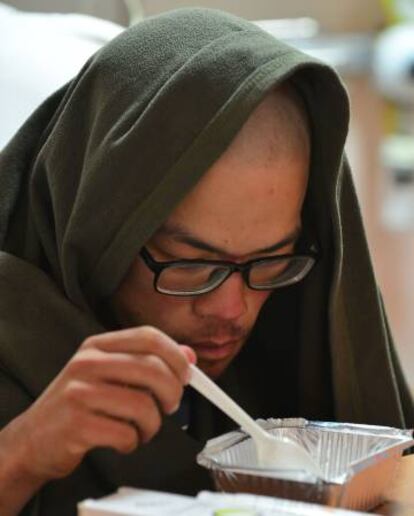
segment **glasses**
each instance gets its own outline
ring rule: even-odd
[[[186,259],[162,262],[156,261],[145,247],[141,249],[140,255],[147,266],[154,274],[154,289],[160,293],[175,296],[195,296],[205,294],[217,288],[235,272],[239,272],[247,286],[254,290],[271,290],[291,285],[300,282],[307,275],[314,265],[317,259],[316,246],[311,246],[309,251],[297,254],[280,254],[239,263],[228,261]]]

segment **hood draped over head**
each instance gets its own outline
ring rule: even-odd
[[[3,150],[0,157],[0,367],[15,398],[14,409],[0,407],[0,426],[29,405],[42,391],[88,335],[104,331],[108,324],[96,316],[96,305],[112,296],[140,249],[205,172],[220,157],[254,109],[271,89],[288,79],[302,97],[309,115],[312,151],[309,184],[304,217],[310,216],[321,248],[321,258],[308,278],[293,290],[297,308],[298,416],[400,426],[413,425],[412,405],[396,357],[373,273],[350,173],[343,151],[348,125],[348,101],[341,82],[331,68],[277,40],[254,25],[233,16],[209,9],[183,9],[148,19],[125,31],[92,57],[75,78],[44,102]],[[90,468],[102,478],[107,465],[109,482],[131,483],[129,472],[140,486],[185,491],[188,464],[174,465],[165,443],[168,437],[193,460],[199,445],[167,425],[151,444],[122,459],[92,452]],[[282,336],[288,314],[278,313],[271,301],[264,308],[258,322],[268,335]],[[159,446],[163,453],[157,475],[149,465],[154,462],[150,448]],[[89,496],[100,491],[97,486],[76,496]],[[261,365],[258,356],[249,366]]]

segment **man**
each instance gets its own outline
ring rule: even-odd
[[[371,268],[349,171],[342,155],[348,118],[346,96],[333,71],[279,42],[248,23],[213,10],[181,10],[148,20],[124,33],[95,56],[74,80],[43,104],[6,148],[0,162],[0,181],[4,198],[1,210],[0,300],[1,428],[0,435],[2,514],[16,514],[26,504],[26,514],[74,514],[76,501],[110,492],[123,484],[188,493],[212,487],[206,472],[195,465],[195,456],[207,439],[230,428],[228,421],[187,387],[190,363],[195,361],[255,417],[290,416],[405,426],[413,423],[412,405],[391,342]]]

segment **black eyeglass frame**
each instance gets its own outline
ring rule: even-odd
[[[307,252],[284,254],[279,254],[251,260],[244,262],[238,263],[230,261],[220,260],[194,259],[184,259],[160,262],[154,259],[146,247],[144,246],[139,253],[145,263],[154,274],[153,286],[156,291],[162,294],[179,297],[192,297],[201,295],[212,291],[221,286],[235,271],[240,273],[246,285],[253,290],[273,290],[296,283],[304,279],[314,266],[317,261],[320,254],[316,244],[312,244]],[[158,280],[162,272],[169,267],[188,265],[207,265],[228,268],[228,272],[218,283],[198,292],[166,292],[158,288]],[[293,258],[307,258],[313,260],[310,265],[304,276],[298,280],[284,285],[265,287],[254,286],[250,284],[249,276],[250,270],[253,265],[260,264],[272,261],[282,261]]]

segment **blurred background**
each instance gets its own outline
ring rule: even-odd
[[[414,82],[414,0],[288,0],[212,0],[198,1],[172,0],[8,0],[0,3],[0,150],[31,111],[52,91],[71,78],[94,51],[128,25],[141,19],[170,9],[187,6],[202,6],[221,9],[260,23],[265,30],[327,61],[336,68],[346,84],[351,98],[351,126],[347,146],[378,281],[383,294],[394,337],[408,380],[414,391]]]

